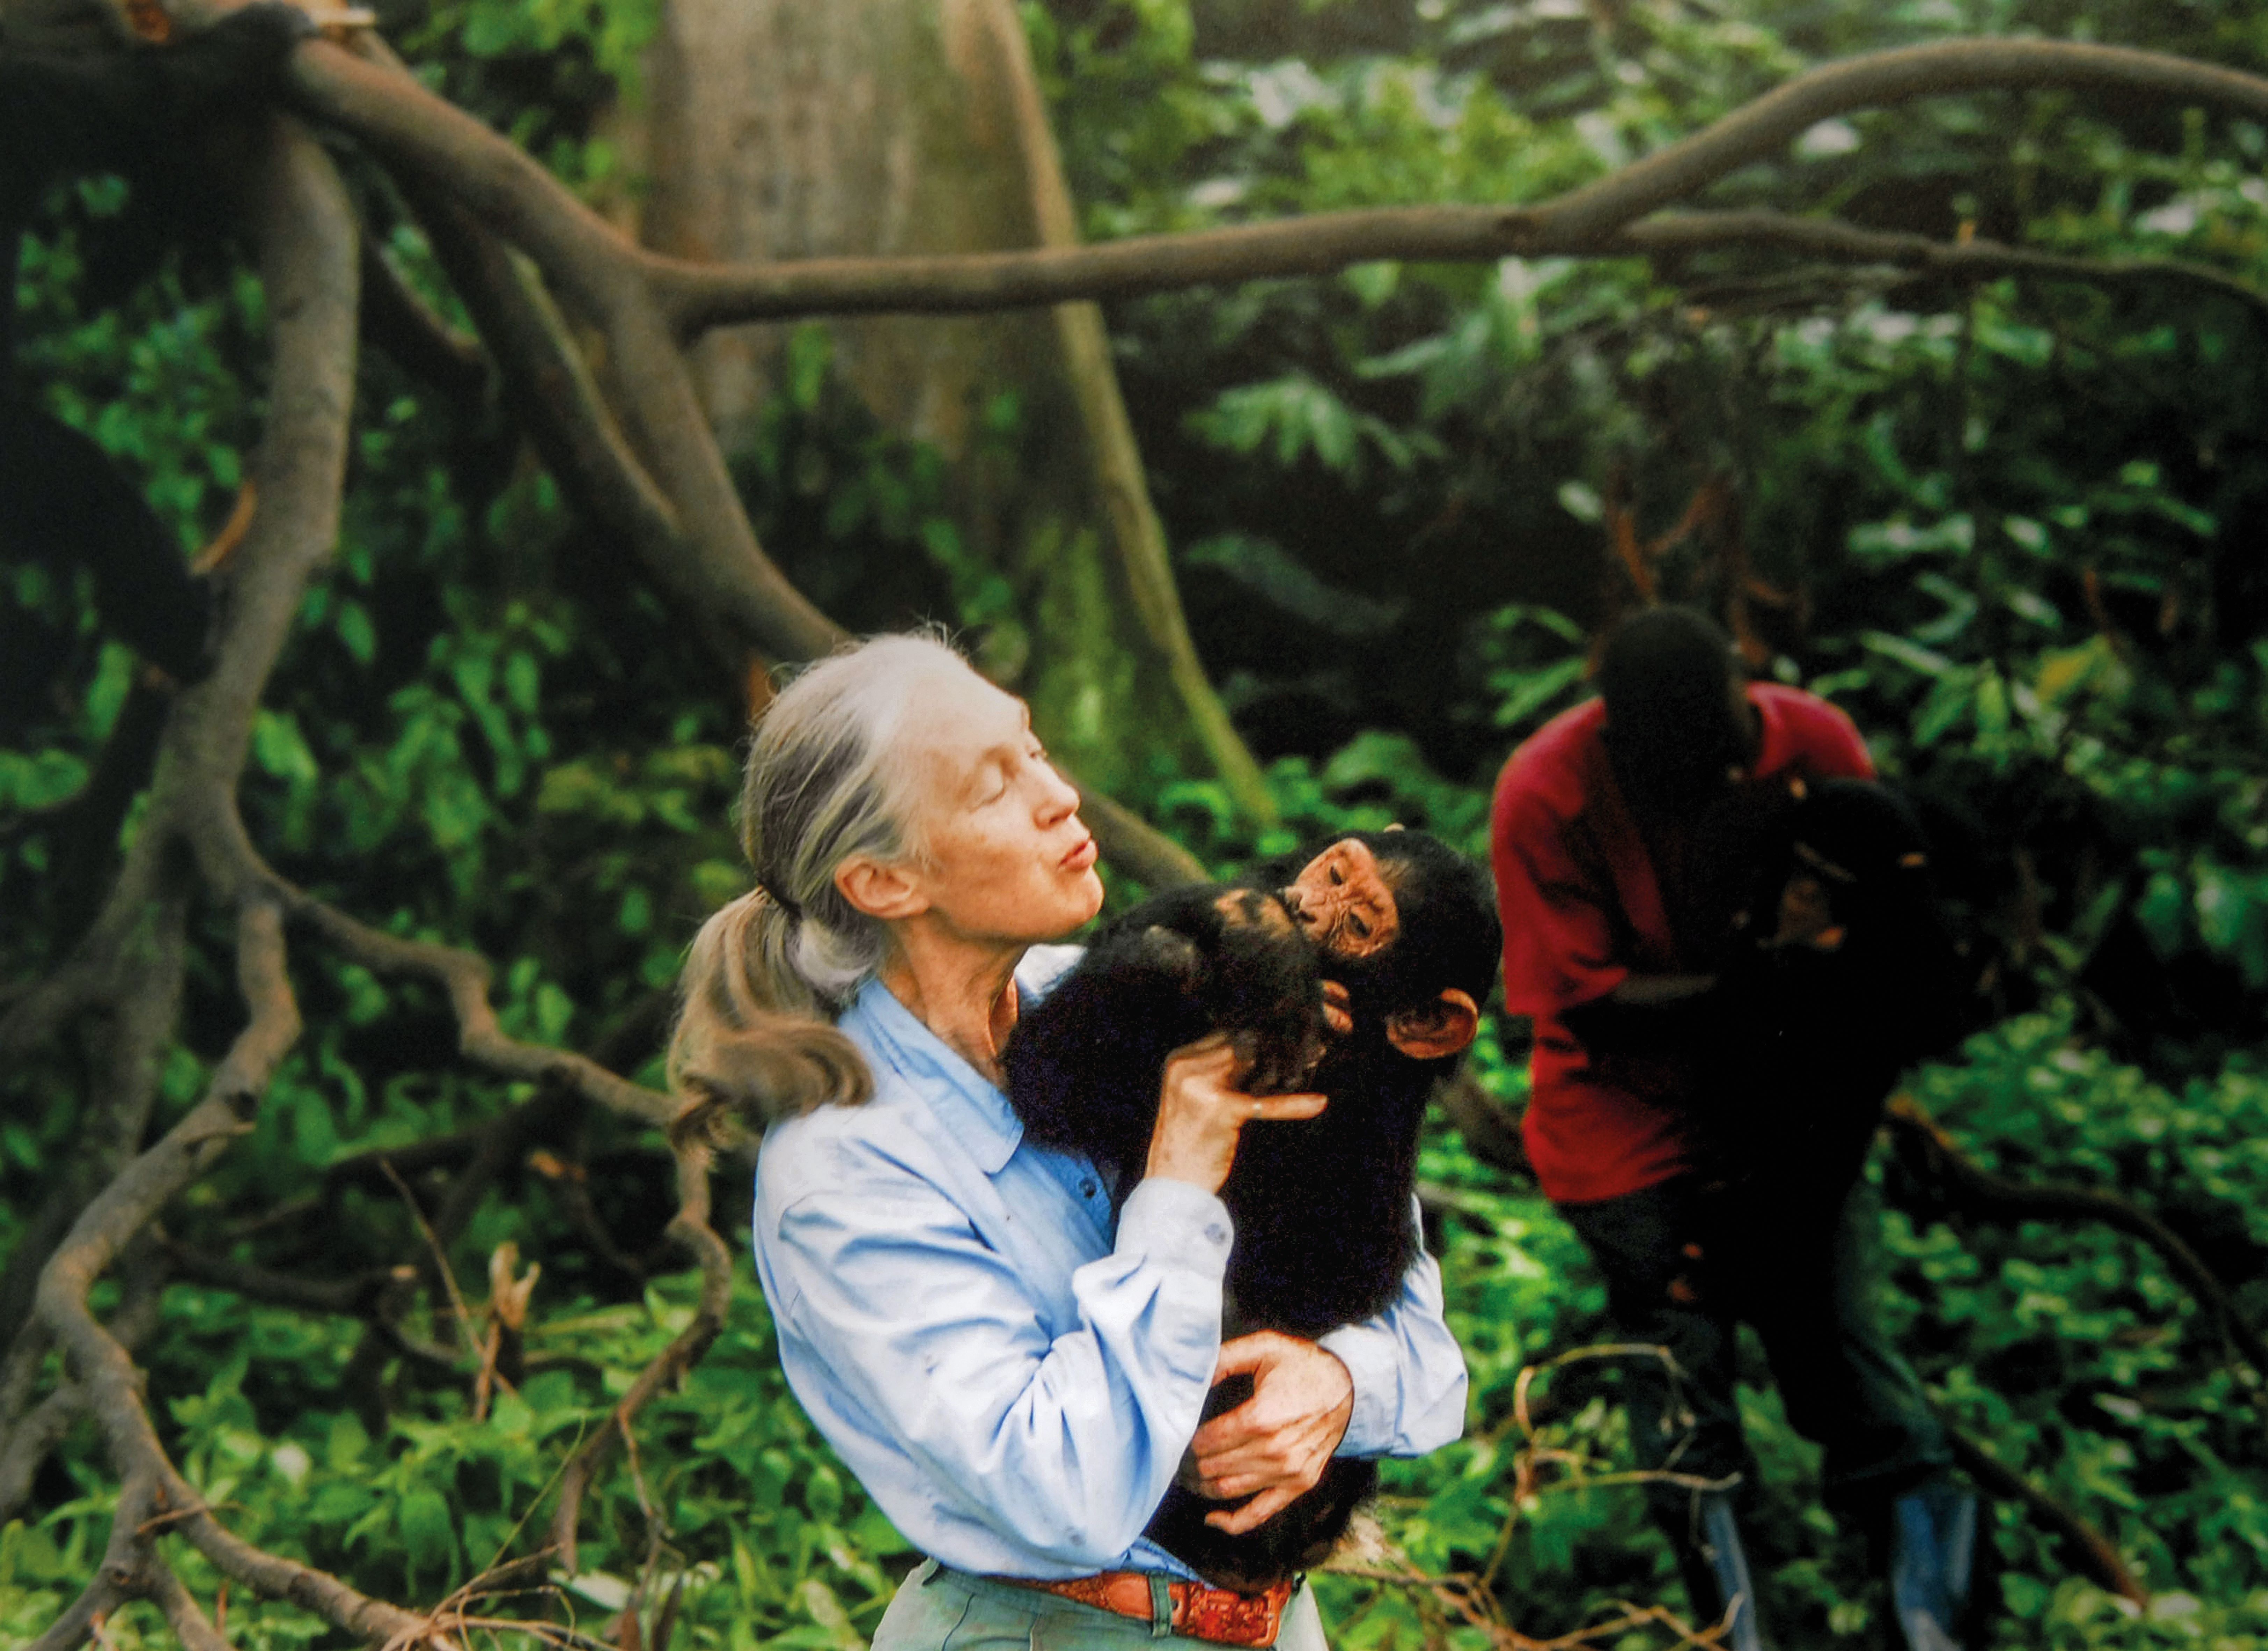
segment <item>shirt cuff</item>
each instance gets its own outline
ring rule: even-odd
[[[1138,1254],[1162,1266],[1185,1270],[1218,1282],[1224,1275],[1233,1237],[1233,1225],[1226,1205],[1218,1197],[1192,1183],[1161,1176],[1150,1176],[1140,1182],[1129,1196],[1120,1215],[1116,1248],[1122,1254]]]
[[[1345,1456],[1373,1456],[1386,1454],[1394,1443],[1402,1349],[1396,1338],[1387,1330],[1370,1325],[1344,1326],[1322,1337],[1316,1344],[1339,1358],[1352,1379],[1353,1401],[1348,1426],[1335,1454]]]

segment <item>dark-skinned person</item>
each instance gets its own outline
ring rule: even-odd
[[[789,1384],[822,1435],[924,1560],[900,1587],[873,1634],[875,1651],[1220,1644],[1323,1651],[1322,1622],[1304,1583],[1249,1595],[1210,1587],[1142,1534],[1178,1474],[1215,1500],[1251,1499],[1211,1515],[1225,1530],[1250,1529],[1316,1483],[1333,1456],[1419,1455],[1459,1436],[1465,1407],[1464,1361],[1444,1322],[1439,1267],[1420,1253],[1388,1311],[1310,1340],[1266,1331],[1222,1343],[1222,1281],[1234,1233],[1219,1194],[1246,1127],[1316,1115],[1325,1096],[1244,1093],[1241,1055],[1223,1039],[1193,1043],[1167,1061],[1149,1152],[1121,1206],[1091,1161],[1028,1142],[1000,1089],[1001,1052],[1024,1005],[1037,1001],[1079,954],[1054,942],[1094,917],[1103,898],[1077,792],[1047,761],[1022,702],[986,681],[935,637],[876,637],[807,668],[770,702],[754,731],[739,822],[756,887],[710,918],[688,954],[670,1068],[692,1134],[721,1111],[768,1120],[756,1168],[754,1250]],[[1232,1374],[1254,1379],[1250,1398],[1199,1427],[1209,1389]]]
[[[1746,788],[1868,781],[1873,767],[1855,726],[1826,701],[1793,688],[1747,682],[1725,631],[1697,610],[1664,606],[1631,616],[1606,636],[1595,665],[1597,696],[1550,722],[1513,753],[1494,792],[1491,844],[1505,931],[1506,1011],[1533,1018],[1532,1093],[1522,1135],[1541,1187],[1587,1247],[1607,1283],[1609,1312],[1628,1340],[1665,1349],[1668,1358],[1628,1360],[1621,1378],[1638,1465],[1678,1476],[1648,1485],[1652,1512],[1669,1539],[1695,1610],[1727,1621],[1734,1651],[1764,1644],[1742,1527],[1755,1498],[1756,1463],[1743,1435],[1734,1392],[1737,1324],[1756,1329],[1792,1426],[1823,1448],[1823,1493],[1831,1508],[1865,1528],[1885,1561],[1898,1626],[1913,1651],[1948,1651],[1960,1643],[1975,1530],[1976,1504],[1949,1479],[1949,1445],[1917,1378],[1885,1334],[1876,1302],[1880,1212],[1852,1156],[1772,1161],[1800,1185],[1764,1189],[1712,1138],[1711,1115],[1738,1103],[1743,1051],[1726,1038],[1770,1020],[1771,1001],[1735,1000],[1714,972],[1717,940],[1684,922],[1711,873],[1701,845]],[[1795,910],[1796,943],[1820,944],[1825,925]],[[1741,990],[1770,989],[1771,976],[1745,971]]]

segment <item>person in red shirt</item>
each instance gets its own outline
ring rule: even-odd
[[[1606,1279],[1610,1311],[1630,1340],[1664,1347],[1675,1364],[1634,1360],[1623,1377],[1638,1463],[1681,1476],[1649,1487],[1697,1610],[1731,1614],[1734,1651],[1761,1645],[1738,1518],[1756,1478],[1734,1397],[1734,1327],[1744,1319],[1759,1330],[1793,1426],[1823,1447],[1827,1498],[1868,1525],[1889,1556],[1900,1625],[1916,1651],[1951,1648],[1967,1593],[1976,1506],[1947,1478],[1951,1452],[1918,1380],[1881,1330],[1872,1293],[1880,1214],[1863,1181],[1846,1198],[1819,1200],[1821,1230],[1793,1235],[1751,1187],[1729,1197],[1705,1158],[1693,1107],[1704,1081],[1738,1087],[1711,1028],[1723,1021],[1699,936],[1682,932],[1703,868],[1689,864],[1701,817],[1741,783],[1781,775],[1816,780],[1872,778],[1867,748],[1848,717],[1815,695],[1744,680],[1724,630],[1695,609],[1660,607],[1635,615],[1609,636],[1597,665],[1599,697],[1556,718],[1513,753],[1494,792],[1491,845],[1506,938],[1505,1006],[1535,1027],[1525,1144],[1542,1189],[1585,1242]]]

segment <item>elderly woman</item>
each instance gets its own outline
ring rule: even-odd
[[[1249,1529],[1313,1484],[1332,1454],[1418,1454],[1458,1436],[1466,1373],[1442,1318],[1438,1268],[1421,1254],[1388,1313],[1311,1343],[1268,1333],[1221,1344],[1221,1279],[1233,1234],[1218,1192],[1247,1124],[1314,1116],[1323,1096],[1243,1095],[1235,1056],[1223,1043],[1192,1045],[1169,1063],[1145,1174],[1113,1220],[1114,1191],[1087,1162],[1027,1146],[998,1087],[1000,1051],[1019,1015],[1078,955],[1055,940],[1095,915],[1102,896],[1075,791],[1049,766],[1024,706],[930,637],[887,635],[837,654],[798,676],[763,714],[747,766],[741,829],[758,886],[708,921],[688,960],[672,1075],[697,1108],[744,1109],[772,1119],[757,1168],[754,1249],[790,1384],[818,1427],[898,1528],[929,1557],[901,1588],[875,1633],[876,1651],[1002,1644],[1274,1643],[1322,1651],[1321,1624],[1304,1587],[1286,1600],[1208,1589],[1141,1533],[1185,1458],[1205,1494],[1251,1501],[1212,1516],[1225,1529]],[[1252,1398],[1199,1428],[1210,1384],[1233,1370],[1256,1376]]]

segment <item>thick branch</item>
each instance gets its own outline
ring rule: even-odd
[[[535,273],[519,263],[484,224],[438,185],[455,179],[428,181],[413,170],[401,178],[402,192],[423,225],[437,255],[497,358],[514,410],[529,430],[548,468],[579,507],[626,541],[664,587],[674,591],[687,612],[722,618],[745,644],[792,660],[829,652],[850,638],[821,615],[823,646],[781,654],[779,628],[747,621],[774,600],[770,580],[762,579],[720,609],[703,583],[720,557],[705,551],[630,445]],[[1082,787],[1082,814],[1116,866],[1153,889],[1203,880],[1205,871],[1195,857],[1108,798]],[[740,547],[735,535],[723,554],[728,567],[765,562],[751,540]],[[713,447],[704,424],[695,416],[674,439]],[[647,255],[615,238],[617,252],[644,261]],[[614,239],[614,231],[598,224],[595,232]]]
[[[105,1562],[76,1600],[41,1635],[25,1647],[25,1651],[72,1651],[92,1638],[101,1620],[138,1594],[130,1584],[136,1580],[131,1570],[121,1574],[119,1568]]]
[[[94,1192],[140,1149],[157,1097],[163,1058],[178,1015],[185,964],[186,896],[169,887],[132,935],[132,944],[114,968],[106,1013],[89,1015],[88,1035],[94,1070],[69,1161],[18,1239],[0,1275],[0,1347],[12,1344],[30,1312],[38,1277],[50,1253]],[[7,1434],[12,1405],[0,1404],[0,1438]]]
[[[602,331],[634,437],[698,554],[681,556],[670,565],[667,584],[695,611],[713,612],[773,658],[806,659],[830,652],[843,634],[791,584],[759,548],[699,408],[685,363],[644,276],[654,258],[631,245],[552,178],[539,163],[473,117],[430,92],[397,64],[362,59],[328,42],[311,41],[293,54],[292,88],[310,112],[357,135],[405,175],[441,185],[486,228],[529,254],[577,313]]]
[[[402,194],[423,226],[435,254],[502,366],[507,402],[548,468],[577,509],[622,537],[665,587],[676,586],[675,567],[692,554],[674,511],[628,444],[581,354],[534,271],[516,261],[508,247],[447,195],[412,175],[401,179]]]
[[[229,1574],[266,1593],[287,1596],[339,1626],[376,1639],[416,1619],[310,1567],[266,1553],[228,1534],[202,1506],[166,1456],[143,1401],[138,1374],[126,1348],[92,1317],[89,1289],[170,1198],[198,1177],[238,1133],[300,1028],[285,967],[282,908],[270,893],[242,877],[249,851],[232,803],[261,689],[295,618],[306,579],[328,553],[335,529],[353,379],[357,283],[354,219],[328,160],[306,134],[280,121],[257,179],[255,223],[277,362],[269,389],[269,426],[257,467],[265,505],[230,571],[231,596],[214,673],[176,703],[136,854],[148,867],[137,893],[133,858],[106,913],[129,932],[173,845],[187,837],[209,879],[236,908],[238,976],[251,1020],[214,1070],[202,1099],[162,1139],[135,1159],[87,1205],[41,1274],[37,1296],[38,1321],[60,1344],[123,1483],[106,1563],[131,1566],[142,1519],[151,1510],[181,1515],[178,1528]]]
[[[0,1527],[17,1516],[29,1498],[35,1475],[49,1453],[62,1442],[85,1409],[85,1395],[78,1384],[67,1377],[34,1406],[18,1417],[0,1417]],[[105,1329],[130,1354],[156,1326],[160,1312],[166,1271],[156,1243],[144,1241],[135,1245],[123,1264],[125,1295]],[[45,1334],[26,1339],[26,1345],[44,1349],[50,1338]]]
[[[1987,90],[2076,89],[2118,90],[2268,118],[2268,79],[2187,58],[2124,48],[2042,40],[1962,39],[1863,55],[1810,70],[1695,134],[1539,209],[1544,238],[1576,242],[1596,238],[1697,191],[1750,161],[1768,158],[1819,122],[1862,108],[1883,107],[1920,97]]]
[[[506,1078],[557,1084],[615,1112],[658,1126],[666,1126],[679,1109],[673,1098],[618,1077],[584,1055],[521,1042],[503,1032],[488,994],[491,969],[476,953],[430,942],[407,940],[376,930],[296,889],[268,872],[278,891],[291,901],[292,915],[308,922],[345,956],[379,973],[413,975],[436,983],[447,993],[459,1027],[460,1049],[475,1064]]]
[[[2173,56],[2125,48],[2046,41],[1965,40],[1871,54],[1812,70],[1690,137],[1556,200],[1523,207],[1462,206],[1395,207],[1329,213],[1205,232],[1138,237],[1101,245],[951,257],[811,260],[751,266],[700,265],[639,254],[662,302],[688,336],[720,324],[819,314],[990,311],[1274,277],[1329,274],[1369,261],[1475,262],[1515,255],[1597,255],[1649,250],[1638,220],[1699,191],[1746,163],[1771,155],[1811,125],[1835,115],[1923,96],[1998,88],[2115,88],[2268,117],[2268,78]]]
[[[151,1500],[161,1510],[186,1515],[177,1528],[228,1574],[269,1595],[285,1596],[349,1630],[376,1638],[409,1624],[411,1614],[367,1597],[328,1574],[252,1547],[220,1527],[167,1458],[143,1403],[138,1375],[126,1349],[95,1322],[87,1308],[87,1292],[123,1247],[178,1190],[194,1182],[246,1124],[243,1120],[298,1034],[300,1021],[285,973],[282,915],[271,903],[255,899],[240,913],[238,940],[239,983],[253,1017],[215,1071],[203,1098],[167,1135],[129,1166],[90,1205],[40,1279],[40,1317],[59,1339],[123,1478],[155,1485]],[[122,1499],[119,1524],[135,1522],[130,1499]]]

